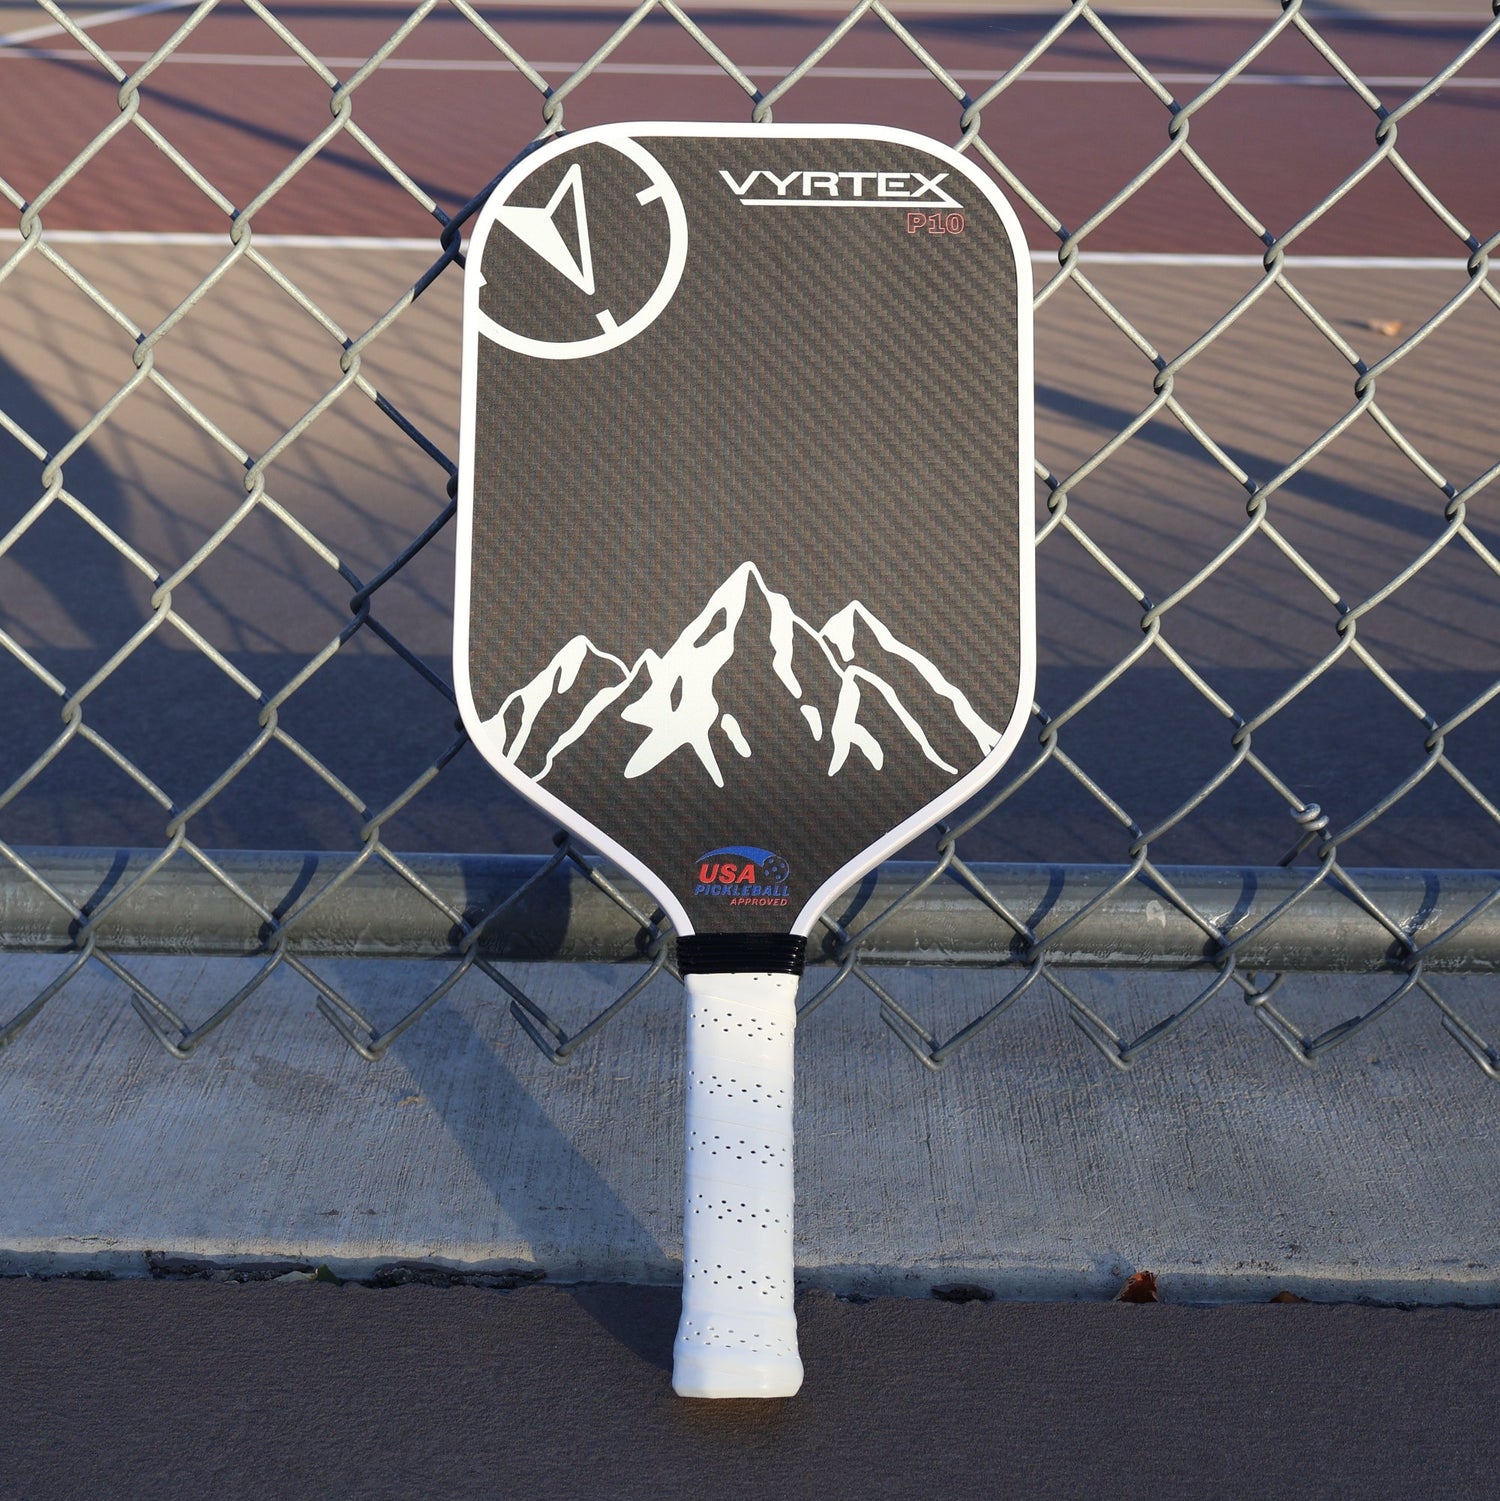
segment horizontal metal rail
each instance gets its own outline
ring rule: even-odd
[[[482,957],[515,961],[639,961],[650,944],[650,932],[591,878],[589,864],[522,856],[417,855],[400,862],[431,896],[381,861],[327,853],[217,852],[208,857],[233,885],[187,855],[178,855],[134,888],[160,851],[59,848],[16,851],[35,876],[0,867],[0,951],[65,952],[78,948],[86,925],[99,945],[115,953],[245,956],[264,952],[282,935],[289,951],[308,957],[452,958],[475,927]],[[1391,967],[1404,952],[1388,928],[1370,916],[1351,885],[1397,925],[1433,972],[1490,972],[1500,967],[1500,875],[1478,871],[1353,870],[1323,879],[1258,933],[1250,931],[1307,885],[1309,871],[1277,868],[1161,867],[1157,877],[1115,866],[984,864],[966,868],[1007,911],[1034,932],[1051,965],[1175,970],[1211,959],[1221,952],[1180,901],[1226,932],[1250,935],[1236,955],[1242,967],[1288,971],[1369,972]],[[933,869],[917,862],[889,862],[850,891],[829,913],[849,935],[846,943],[831,932],[811,947],[819,960],[854,947],[865,965],[987,966],[1028,957],[1025,940],[964,881],[944,874],[901,902]],[[644,913],[654,905],[632,881],[610,874],[616,891]],[[37,877],[84,915],[85,923],[48,893]],[[276,920],[269,923],[234,891],[235,886]],[[1470,920],[1429,950],[1425,946],[1472,913]]]

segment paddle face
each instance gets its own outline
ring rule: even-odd
[[[681,932],[805,932],[837,891],[978,789],[1001,766],[1024,728],[1032,693],[1030,274],[1019,225],[989,180],[938,142],[879,128],[637,124],[577,132],[536,150],[502,181],[475,224],[467,262],[455,672],[463,720],[480,751],[510,783],[648,885]]]

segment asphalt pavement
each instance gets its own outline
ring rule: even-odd
[[[1482,1498],[1500,1495],[1489,1450],[1500,1365],[1500,1311],[1271,1306],[1210,1309],[1128,1304],[964,1304],[888,1299],[858,1305],[818,1292],[798,1304],[809,1380],[797,1398],[774,1402],[689,1403],[670,1394],[668,1368],[678,1300],[671,1290],[595,1287],[498,1290],[12,1280],[0,1282],[0,1322],[8,1389],[0,1426],[0,1495],[22,1501],[149,1495],[155,1501],[322,1496],[344,1498],[731,1497],[1282,1498]]]

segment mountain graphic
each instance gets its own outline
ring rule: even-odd
[[[631,664],[575,634],[531,681],[510,694],[488,724],[500,730],[502,755],[539,783],[600,737],[620,745],[620,772],[627,780],[647,776],[682,751],[690,751],[717,787],[725,786],[725,767],[761,755],[783,758],[795,746],[799,763],[811,749],[819,766],[834,778],[857,757],[874,769],[915,760],[955,777],[995,747],[1001,737],[932,661],[901,641],[857,599],[816,628],[795,614],[787,597],[771,589],[754,563],[746,561],[715,590],[697,616],[662,653],[647,647]]]

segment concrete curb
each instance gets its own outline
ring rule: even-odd
[[[1127,1076],[1113,1071],[1070,1024],[1060,1000],[1035,991],[940,1074],[927,1074],[877,1022],[874,1004],[851,989],[809,1019],[799,1040],[798,1267],[801,1282],[845,1293],[923,1294],[944,1283],[971,1283],[1005,1299],[1109,1298],[1132,1271],[1152,1269],[1164,1301],[1260,1301],[1283,1289],[1317,1300],[1500,1304],[1500,1218],[1494,1210],[1495,1088],[1444,1035],[1433,1007],[1408,1001],[1311,1072],[1299,1068],[1235,999],[1216,1002]],[[374,1066],[360,1061],[315,1014],[306,982],[280,975],[187,1063],[168,1058],[131,1013],[123,985],[97,967],[48,1008],[0,1062],[0,1274],[149,1273],[151,1253],[219,1263],[324,1263],[341,1276],[365,1277],[392,1263],[429,1263],[461,1270],[542,1270],[550,1281],[675,1282],[680,1270],[681,992],[659,981],[569,1068],[554,1069],[516,1028],[488,981],[471,976]],[[902,1003],[948,1032],[1001,991],[992,972],[885,971]],[[1182,1003],[1193,977],[1097,974],[1076,977],[1097,1008],[1133,1027]],[[432,978],[426,965],[377,962],[320,965],[380,1021],[393,1021]],[[516,965],[516,977],[550,1009],[579,1022],[619,988],[618,969]],[[1312,1030],[1369,1005],[1388,988],[1382,978],[1298,977],[1287,982],[1285,1006]],[[192,1017],[228,990],[239,960],[132,960],[147,979]],[[13,995],[44,983],[57,959],[9,957],[0,969]]]

